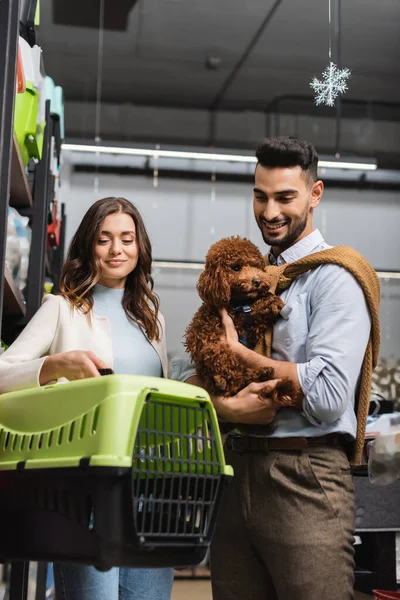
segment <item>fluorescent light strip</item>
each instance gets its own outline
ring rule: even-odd
[[[202,270],[204,269],[204,263],[194,263],[196,262],[190,263],[183,262],[165,261],[159,261],[155,260],[152,262],[152,266],[158,268],[179,268],[183,269]]]
[[[377,169],[377,165],[373,163],[367,163],[349,162],[339,161],[319,160],[318,165],[319,168],[332,168],[341,169],[364,170],[368,170],[373,171]]]
[[[400,272],[379,272],[377,271],[376,273],[379,279],[400,279]]]
[[[252,156],[229,154],[220,154],[201,152],[145,149],[124,147],[100,146],[62,143],[62,149],[74,152],[79,152],[101,154],[113,154],[139,156],[157,158],[169,158],[203,160],[225,162],[235,162],[253,164],[257,162],[256,158]],[[334,161],[320,159],[318,164],[319,168],[353,169],[354,170],[377,170],[377,165],[373,163]]]
[[[204,263],[198,262],[182,262],[168,261],[154,260],[152,264],[154,268],[164,268],[173,269],[175,268],[191,270],[202,270],[204,267]],[[400,272],[393,272],[375,271],[379,279],[400,279]]]
[[[64,143],[61,149],[79,152],[85,152],[126,155],[145,156],[156,158],[166,158],[189,159],[216,161],[226,161],[250,163],[255,163],[257,158],[250,156],[223,154],[215,154],[200,152],[145,149],[104,146],[69,144]]]

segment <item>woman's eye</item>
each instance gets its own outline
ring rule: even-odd
[[[103,245],[107,243],[108,240],[106,239],[99,239],[98,242],[99,245]]]
[[[134,240],[132,239],[125,239],[121,241],[125,244],[129,244],[133,243]]]
[[[241,268],[240,265],[234,265],[231,267],[233,271],[238,272],[242,269]]]

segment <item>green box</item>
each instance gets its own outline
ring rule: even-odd
[[[203,472],[212,468],[229,475],[231,471],[225,464],[216,415],[208,395],[203,389],[169,380],[126,375],[122,376],[110,375],[103,377],[47,386],[5,394],[0,397],[0,470],[14,469],[23,461],[26,469],[51,468],[79,466],[81,459],[87,456],[90,466],[125,467],[132,466],[140,472],[144,465],[155,474],[161,470]]]
[[[212,537],[224,484],[232,478],[232,468],[226,465],[215,411],[207,394],[202,388],[159,378],[109,375],[101,377],[4,394],[0,398],[0,556],[5,560],[37,560],[80,563],[100,566],[103,570],[113,566],[140,567],[160,567],[196,564],[204,559]]]
[[[39,97],[38,93],[34,88],[31,82],[27,81],[25,92],[16,94],[14,116],[14,128],[20,149],[24,165],[27,165],[31,157],[41,158],[42,148],[37,140],[37,121],[39,106]]]

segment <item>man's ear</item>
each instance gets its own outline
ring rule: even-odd
[[[324,185],[323,181],[319,180],[313,184],[311,191],[311,208],[316,208],[319,204],[321,200],[323,193],[324,189]]]

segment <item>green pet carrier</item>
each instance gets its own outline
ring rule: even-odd
[[[106,568],[113,566],[152,567],[193,565],[203,560],[211,540],[223,486],[233,473],[231,467],[226,466],[215,412],[207,393],[198,387],[159,378],[107,375],[107,376],[5,394],[0,397],[0,561],[31,560],[75,562]]]

